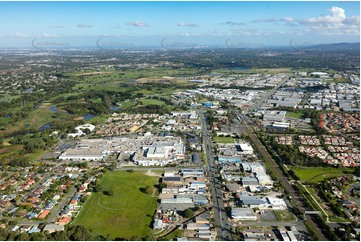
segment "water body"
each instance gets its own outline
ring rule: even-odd
[[[39,132],[46,130],[51,128],[51,123],[47,123],[45,124],[38,129]]]
[[[95,117],[95,115],[93,114],[89,114],[91,113],[87,114],[83,116],[83,120],[86,121],[91,119]]]
[[[57,108],[57,106],[53,106],[48,109],[51,111],[57,113],[61,112],[66,113],[68,112],[66,111],[62,111]]]
[[[54,107],[50,107],[49,110],[56,113],[59,112],[59,111],[56,106],[52,106]]]
[[[244,67],[231,67],[233,68],[228,68],[229,70],[236,71],[250,70],[250,68]]]
[[[117,105],[110,105],[110,109],[111,111],[115,111],[119,110],[120,107]]]

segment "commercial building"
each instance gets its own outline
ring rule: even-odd
[[[191,177],[204,176],[204,170],[202,169],[181,169],[180,174],[184,177]]]
[[[279,111],[274,110],[270,111],[264,111],[263,118],[264,121],[269,121],[284,122],[285,116],[287,112],[285,111]]]
[[[250,144],[248,143],[241,143],[235,146],[238,146],[242,154],[246,155],[250,155],[253,154],[254,150]]]
[[[232,218],[236,220],[257,220],[257,216],[253,209],[249,208],[232,208],[231,215]]]
[[[70,148],[68,149],[62,154],[58,157],[61,160],[72,160],[76,161],[85,160],[101,160],[106,157],[106,155],[101,148],[83,148],[78,147],[74,148]]]

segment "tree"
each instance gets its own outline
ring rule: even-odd
[[[139,235],[135,235],[131,237],[130,240],[131,241],[141,241],[142,239]]]
[[[161,191],[165,188],[167,188],[167,184],[165,183],[161,183],[158,185],[159,191],[159,192],[163,192]]]
[[[82,203],[85,203],[89,196],[85,195],[83,195],[80,200]]]
[[[51,234],[53,240],[58,241],[66,241],[70,240],[66,233],[63,231],[58,231],[56,232]]]
[[[151,195],[154,193],[154,187],[152,186],[147,186],[144,191],[145,191],[146,194]]]
[[[92,240],[93,237],[91,231],[83,226],[79,225],[70,228],[68,232],[69,238],[72,240],[79,241]]]
[[[47,236],[45,234],[38,232],[34,233],[33,232],[30,236],[30,240],[33,241],[43,241],[47,240]]]
[[[22,233],[18,235],[15,240],[22,241],[29,241],[29,237],[28,233]]]
[[[111,189],[109,190],[107,190],[103,192],[103,194],[109,196],[113,196],[114,195],[114,191]]]
[[[194,215],[194,213],[192,209],[188,208],[184,211],[184,217],[189,218],[193,217]]]
[[[94,187],[94,191],[97,192],[102,192],[102,188],[100,184],[98,184]]]

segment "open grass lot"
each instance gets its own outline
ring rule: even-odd
[[[139,100],[143,105],[155,105],[164,106],[165,104],[165,102],[161,100],[155,99],[149,99],[143,98]]]
[[[329,178],[341,176],[345,174],[354,172],[354,168],[342,168],[322,167],[316,167],[304,168],[290,167],[295,173],[297,176],[302,182],[317,183],[326,179]]]
[[[287,112],[286,114],[286,118],[294,118],[298,119],[302,118],[303,114],[303,112]]]
[[[214,138],[213,136],[213,141],[217,143],[234,143],[234,141],[232,137],[219,137],[215,136]]]
[[[158,176],[148,176],[141,172],[114,171],[106,173],[100,183],[103,190],[107,190],[112,189],[114,193],[111,197],[99,192],[92,194],[73,223],[77,225],[83,225],[92,229],[96,232],[105,236],[109,234],[114,238],[118,237],[130,239],[132,236],[137,235],[144,237],[153,233],[150,227],[152,217],[157,205],[157,193],[153,196],[142,193],[139,188],[144,188],[149,185],[152,186],[158,183]]]
[[[275,210],[273,211],[278,221],[287,222],[295,221],[296,219],[296,218],[292,213],[288,211],[279,210]]]

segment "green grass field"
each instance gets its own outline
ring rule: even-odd
[[[295,118],[299,119],[302,118],[303,114],[302,112],[287,112],[286,114],[286,118]]]
[[[275,210],[273,211],[278,221],[287,222],[297,221],[296,220],[296,218],[291,212],[287,211],[279,210]]]
[[[234,141],[232,137],[219,137],[215,136],[214,138],[213,136],[213,141],[217,143],[234,143]]]
[[[153,215],[157,205],[157,193],[153,196],[142,193],[139,188],[144,188],[149,185],[153,185],[157,184],[159,178],[156,176],[148,176],[143,173],[139,172],[113,171],[105,174],[101,182],[102,191],[112,189],[114,193],[113,196],[107,196],[100,192],[92,194],[72,224],[83,225],[92,229],[96,232],[105,236],[109,234],[114,238],[118,237],[130,239],[134,235],[144,237],[153,233],[150,227]]]
[[[346,173],[350,173],[354,171],[354,168],[342,168],[322,167],[298,168],[294,167],[290,167],[290,169],[294,171],[297,176],[303,182],[317,183],[324,180],[328,178],[336,177],[344,175]]]
[[[165,102],[157,99],[149,99],[143,98],[139,100],[143,105],[155,105],[164,106],[165,104]]]

